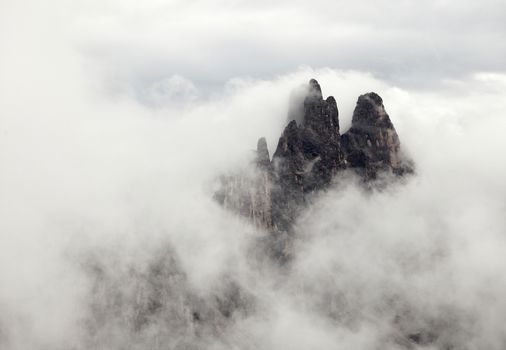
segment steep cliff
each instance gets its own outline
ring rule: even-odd
[[[279,230],[288,231],[295,219],[307,194],[325,187],[329,184],[337,171],[345,168],[345,158],[341,150],[339,129],[338,110],[334,97],[323,98],[321,88],[317,81],[313,79],[309,83],[306,96],[302,103],[303,118],[299,126],[295,120],[290,121],[280,137],[277,148],[273,156],[272,163],[274,171],[272,201],[272,214],[274,225]]]
[[[341,144],[346,157],[348,167],[356,169],[366,179],[374,179],[380,171],[391,171],[395,174],[400,175],[413,172],[413,166],[411,161],[404,158],[401,152],[399,138],[395,129],[388,115],[385,110],[381,97],[375,93],[371,92],[360,96],[353,114],[352,122],[352,126],[346,133],[342,135]]]
[[[351,129],[340,135],[339,114],[336,101],[332,95],[323,100],[321,87],[315,79],[311,79],[301,106],[296,106],[302,115],[299,120],[291,119],[282,133],[271,161],[264,137],[258,141],[255,159],[250,169],[231,175],[222,177],[220,190],[215,193],[215,198],[227,208],[248,217],[258,226],[276,232],[290,232],[299,214],[312,194],[328,187],[337,173],[349,169],[355,172],[366,182],[374,181],[380,173],[391,173],[398,176],[413,172],[413,164],[402,155],[399,138],[393,125],[384,107],[381,97],[373,92],[360,96],[353,114]]]

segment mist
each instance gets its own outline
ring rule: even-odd
[[[402,334],[420,337],[420,348],[504,349],[506,345],[506,230],[505,141],[506,75],[492,59],[477,60],[449,76],[438,77],[437,84],[405,84],[379,66],[369,64],[331,66],[327,58],[310,67],[304,58],[272,74],[263,60],[250,75],[244,69],[216,70],[217,79],[204,74],[192,80],[186,66],[167,63],[174,71],[166,72],[145,63],[153,53],[165,52],[158,36],[149,45],[153,50],[138,55],[100,43],[87,29],[111,25],[101,14],[111,12],[130,18],[129,5],[116,12],[118,4],[71,5],[56,0],[49,8],[32,2],[2,3],[0,43],[0,348],[9,349],[339,349],[410,348]],[[385,178],[386,188],[365,191],[353,174],[346,173],[336,178],[332,187],[317,196],[296,222],[291,266],[282,268],[264,256],[258,243],[268,234],[213,201],[214,182],[221,174],[245,167],[258,138],[265,135],[272,155],[298,91],[311,77],[319,80],[325,96],[336,97],[342,131],[347,131],[358,95],[374,90],[380,95],[400,137],[402,148],[416,163],[416,174],[401,181]],[[152,31],[148,28],[139,38],[119,30],[103,37],[108,42],[135,46]],[[118,53],[124,55],[124,66],[111,64]],[[101,54],[97,47],[107,47],[112,56]]]

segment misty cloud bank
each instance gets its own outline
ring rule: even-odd
[[[326,70],[304,70],[270,81],[231,81],[227,94],[213,101],[156,112],[129,101],[109,103],[75,93],[72,105],[56,104],[59,97],[41,106],[2,103],[1,180],[1,340],[6,348],[286,348],[401,348],[406,345],[405,333],[426,338],[438,347],[501,349],[505,343],[505,277],[504,166],[497,155],[505,148],[502,136],[505,76],[479,74],[432,93],[417,93],[393,87],[363,73]],[[357,91],[375,90],[381,93],[405,149],[417,161],[417,176],[374,193],[365,192],[349,178],[336,179],[336,187],[321,195],[298,223],[293,264],[286,270],[260,257],[255,243],[264,233],[219,207],[211,198],[213,179],[223,170],[236,168],[260,134],[273,143],[286,117],[290,92],[310,76],[316,76],[337,98],[343,124],[349,119]],[[36,95],[25,95],[25,100],[35,102]]]
[[[81,39],[75,33],[54,30],[73,12],[64,6],[58,16],[45,7],[24,13],[21,5],[0,5],[15,17],[1,17],[0,98],[0,349],[340,349],[411,348],[415,339],[421,348],[504,349],[506,344],[506,230],[505,141],[506,74],[470,70],[457,79],[444,79],[430,91],[401,87],[366,72],[303,67],[271,79],[233,78],[220,91],[202,100],[198,84],[181,75],[170,75],[140,97],[137,93],[105,93],[99,77],[119,91],[129,91],[131,84],[114,78],[70,48]],[[417,174],[403,182],[394,182],[382,191],[364,191],[351,175],[336,179],[336,185],[318,197],[296,224],[293,261],[283,268],[264,257],[258,243],[267,234],[217,205],[212,199],[214,181],[220,173],[243,166],[259,136],[265,136],[272,153],[290,110],[291,93],[312,77],[318,78],[326,95],[336,96],[342,131],[347,131],[358,95],[372,90],[380,94],[405,150],[417,164]],[[39,15],[51,12],[58,24],[48,27]],[[18,17],[25,26],[12,36]],[[87,27],[86,17],[77,24]]]

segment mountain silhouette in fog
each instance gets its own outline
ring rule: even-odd
[[[256,224],[275,233],[290,233],[293,224],[311,196],[329,187],[341,172],[350,171],[358,175],[365,184],[375,183],[384,175],[391,174],[397,177],[412,173],[414,169],[413,162],[404,155],[401,150],[399,137],[384,107],[382,98],[374,92],[367,93],[359,97],[353,114],[351,128],[341,135],[338,110],[336,99],[331,96],[324,99],[320,85],[315,79],[311,79],[305,89],[304,97],[290,110],[288,123],[280,137],[271,160],[265,138],[258,140],[253,170],[222,177],[220,189],[216,192],[215,197],[221,204],[230,209],[250,218]],[[286,247],[280,247],[279,255],[287,254]]]

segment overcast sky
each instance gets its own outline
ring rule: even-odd
[[[204,96],[222,89],[227,80],[237,77],[268,79],[291,72],[302,66],[363,71],[402,87],[417,88],[430,88],[446,79],[460,78],[474,72],[504,72],[506,68],[506,2],[499,0],[472,1],[430,0],[417,2],[406,0],[373,0],[351,1],[334,0],[292,1],[168,0],[127,1],[111,0],[90,2],[53,0],[50,5],[27,1],[1,1],[3,33],[15,41],[15,50],[24,39],[47,41],[49,36],[57,45],[63,43],[82,59],[91,74],[96,74],[111,94],[133,93],[145,103],[157,104],[145,95],[174,77],[187,79],[194,85],[189,92]],[[183,88],[188,93],[188,84]]]
[[[128,71],[134,71],[130,79],[143,82],[162,76],[181,74],[200,84],[221,84],[228,79],[238,76],[265,78],[292,71],[301,65],[306,65],[344,70],[350,69],[367,71],[400,84],[419,86],[432,83],[438,79],[462,76],[473,71],[502,71],[506,69],[504,61],[506,54],[506,3],[500,0],[470,1],[433,0],[416,2],[407,0],[341,1],[318,0],[314,1],[153,1],[148,4],[129,1],[100,6],[79,19],[76,30],[82,35],[81,48],[90,59],[97,59],[121,76]]]

